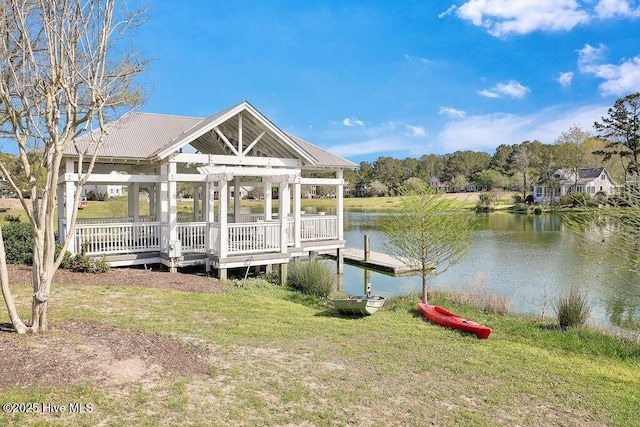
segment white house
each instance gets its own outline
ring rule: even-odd
[[[72,147],[67,150],[57,192],[60,240],[69,239],[72,254],[85,247],[88,256],[105,256],[112,266],[161,263],[173,270],[187,265],[202,265],[218,271],[218,277],[226,279],[227,269],[251,266],[278,265],[286,279],[286,266],[290,259],[321,250],[336,250],[339,261],[345,245],[343,226],[343,170],[355,169],[356,165],[281,130],[246,101],[206,118],[199,118],[131,112],[108,126],[108,134],[99,149],[96,165],[86,185],[123,185],[127,186],[128,216],[120,218],[85,218],[77,220],[75,231],[68,234],[66,225],[72,220],[75,189],[80,178],[79,157]],[[303,185],[329,185],[335,188],[335,215],[305,215],[301,208],[301,189]],[[240,210],[240,193],[232,188],[262,187],[264,195],[260,212],[247,213]],[[180,182],[194,185],[193,213],[177,215],[177,187]],[[149,190],[148,210],[139,211],[141,186]],[[81,149],[91,146],[90,134],[76,140]],[[319,171],[330,178],[313,178]]]
[[[102,196],[106,194],[109,198],[114,197],[121,197],[126,195],[126,186],[119,184],[103,184],[85,185],[81,190],[81,197],[87,197],[89,192],[95,192],[98,196]],[[114,177],[114,179],[118,175],[118,171],[112,171],[111,173]]]
[[[593,197],[597,193],[602,193],[609,196],[618,186],[604,167],[598,168],[582,168],[578,169],[578,173],[561,169],[556,170],[548,179],[540,182],[533,185],[533,197],[535,203],[548,203],[552,200],[557,203],[563,195],[575,193],[585,193]]]

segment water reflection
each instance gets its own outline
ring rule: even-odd
[[[554,215],[523,215],[498,212],[481,214],[479,225],[467,255],[462,262],[440,275],[430,279],[430,288],[470,290],[482,286],[510,299],[512,312],[527,314],[553,316],[553,300],[564,290],[576,286],[587,291],[592,303],[592,314],[590,323],[596,326],[615,330],[619,327],[626,327],[640,318],[640,285],[613,275],[602,265],[588,261],[579,254],[579,239],[563,222],[561,217]],[[345,235],[348,247],[362,248],[364,234],[369,234],[371,242],[371,250],[384,252],[384,235],[379,231],[380,221],[385,213],[359,212],[346,212]],[[370,280],[374,293],[386,297],[419,291],[421,287],[420,277],[393,277],[371,271]],[[365,284],[365,270],[346,265],[342,287],[346,293],[362,294]]]

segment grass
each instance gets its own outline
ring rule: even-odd
[[[565,330],[571,327],[581,327],[586,324],[591,311],[588,299],[586,294],[572,287],[567,292],[560,296],[554,308],[560,327]]]
[[[417,294],[390,299],[383,309],[373,316],[358,318],[341,317],[288,289],[252,281],[226,294],[195,294],[168,290],[85,286],[58,286],[52,295],[51,320],[54,325],[65,319],[96,321],[157,333],[199,343],[211,349],[209,376],[199,377],[164,378],[151,384],[126,383],[113,387],[71,386],[45,390],[27,386],[3,390],[4,401],[92,402],[94,409],[91,414],[64,414],[56,416],[0,414],[0,425],[97,425],[386,425],[583,425],[631,425],[636,423],[640,394],[640,346],[587,328],[564,330],[531,317],[487,314],[470,306],[451,301],[444,293],[433,293],[432,302],[490,326],[494,331],[488,340],[430,324],[416,312]],[[29,310],[27,286],[14,286],[25,313]]]

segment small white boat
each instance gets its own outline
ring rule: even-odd
[[[349,296],[346,298],[332,300],[334,306],[339,313],[344,314],[353,314],[370,315],[376,313],[384,304],[385,298],[381,296],[366,295],[368,296]]]

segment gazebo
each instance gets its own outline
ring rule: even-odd
[[[180,267],[198,265],[217,270],[219,278],[225,279],[229,268],[279,265],[286,278],[286,265],[292,258],[328,250],[337,251],[339,272],[342,268],[341,252],[345,244],[343,232],[343,170],[356,168],[355,164],[281,130],[250,104],[245,101],[205,119],[188,117],[132,112],[108,125],[108,134],[98,150],[95,166],[86,185],[122,185],[127,187],[127,216],[112,218],[78,218],[69,249],[73,254],[83,251],[90,256],[105,256],[111,266],[120,266],[161,263],[173,271]],[[62,240],[71,217],[76,187],[88,160],[81,157],[74,145],[67,150],[58,190],[59,235]],[[302,185],[335,186],[335,210],[306,214],[301,208]],[[260,212],[246,212],[239,206],[242,187],[262,188]],[[193,186],[193,210],[187,214],[179,214],[177,186],[183,182]],[[90,148],[91,135],[84,135],[75,141],[80,153]],[[148,213],[140,214],[141,192],[148,194]]]

